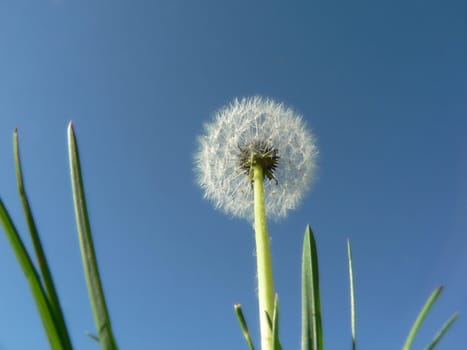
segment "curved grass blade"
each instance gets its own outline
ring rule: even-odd
[[[241,306],[240,304],[235,304],[234,307],[235,312],[241,328],[244,337],[247,342],[249,349],[250,350],[254,350],[254,346],[248,329],[247,324],[242,311]]]
[[[301,350],[323,350],[323,340],[321,316],[320,296],[319,287],[319,281],[318,260],[316,243],[310,226],[307,225],[304,238],[302,262],[302,329]]]
[[[435,289],[431,294],[424,305],[417,317],[402,348],[404,350],[409,350],[418,331],[427,314],[441,293],[443,288],[444,287],[440,286]]]
[[[49,343],[52,349],[59,350],[66,349],[59,334],[59,328],[56,324],[48,299],[41,283],[40,278],[26,249],[14,225],[8,212],[1,199],[0,200],[0,222],[2,225],[20,265],[27,279],[48,338]]]
[[[347,240],[347,247],[348,259],[349,273],[350,295],[351,317],[351,326],[352,346],[352,350],[356,350],[356,320],[355,305],[354,282],[353,270],[352,259],[352,252],[351,247],[350,240]]]
[[[440,341],[445,334],[450,328],[457,319],[459,315],[460,314],[456,312],[446,321],[425,350],[433,350]]]
[[[52,312],[57,326],[59,327],[59,331],[64,349],[72,349],[72,345],[71,342],[62,310],[45,254],[41,242],[29,203],[25,189],[20,158],[18,135],[17,129],[15,129],[13,137],[14,159],[18,190],[28,227],[35,251],[39,269],[50,306]]]
[[[282,347],[280,343],[279,336],[279,311],[278,296],[279,295],[275,294],[274,304],[272,324],[272,331],[273,339],[272,346],[273,350],[282,350]]]
[[[106,304],[102,285],[99,273],[92,237],[85,196],[77,143],[72,123],[70,122],[68,129],[68,137],[71,179],[73,191],[74,205],[83,264],[90,299],[99,339],[102,349],[107,350],[113,350],[118,348],[112,331],[110,318]]]

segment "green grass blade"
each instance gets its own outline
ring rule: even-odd
[[[355,304],[354,281],[353,270],[351,245],[349,240],[347,240],[347,247],[348,259],[349,273],[350,295],[351,317],[351,326],[352,346],[352,350],[356,350],[356,321]]]
[[[272,322],[272,329],[273,341],[272,346],[273,350],[282,350],[282,347],[280,343],[279,336],[279,311],[278,296],[279,295],[275,294],[274,305]]]
[[[250,350],[254,350],[254,346],[250,335],[249,332],[246,321],[243,314],[240,304],[235,304],[234,307],[235,312],[240,325],[241,330]]]
[[[440,341],[445,334],[451,327],[453,324],[457,319],[459,315],[460,314],[456,312],[446,321],[438,332],[433,339],[426,349],[427,350],[433,350]]]
[[[303,247],[302,266],[302,329],[301,350],[323,350],[323,341],[320,300],[319,283],[318,260],[316,243],[310,226],[308,225],[305,232]]]
[[[118,348],[112,331],[110,319],[106,304],[102,285],[99,273],[92,237],[85,196],[77,143],[72,123],[70,122],[68,130],[68,135],[70,166],[71,177],[76,218],[84,270],[89,294],[97,330],[98,336],[102,349],[107,350],[112,350]]]
[[[429,297],[418,315],[414,323],[404,344],[402,350],[409,350],[418,331],[427,314],[439,296],[442,291],[443,287],[441,286],[435,289]]]
[[[50,344],[51,348],[55,350],[59,350],[66,349],[62,343],[59,333],[59,327],[57,327],[49,302],[40,280],[39,276],[27,251],[14,225],[8,212],[1,199],[0,200],[0,222],[3,227],[11,246],[27,279],[44,327]]]
[[[22,204],[25,216],[35,251],[38,264],[42,279],[47,295],[51,310],[54,316],[57,327],[59,327],[59,333],[62,339],[62,343],[65,349],[72,349],[72,346],[63,313],[48,264],[41,242],[29,203],[26,192],[24,183],[20,157],[18,135],[17,129],[14,130],[13,141],[15,167],[18,191]]]

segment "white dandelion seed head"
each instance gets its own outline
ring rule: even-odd
[[[241,165],[241,148],[249,145],[253,142],[261,142],[268,145],[278,152],[277,168],[273,171],[274,179],[265,178],[264,187],[266,212],[268,217],[277,219],[286,217],[289,210],[296,208],[309,188],[315,171],[318,152],[313,135],[306,127],[301,117],[291,109],[270,99],[259,97],[235,99],[231,104],[221,109],[216,113],[213,121],[205,125],[205,134],[199,137],[199,148],[195,156],[195,168],[198,183],[203,190],[205,198],[213,202],[216,207],[231,215],[252,221],[254,212],[253,191],[250,179]]]

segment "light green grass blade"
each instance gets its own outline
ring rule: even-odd
[[[418,331],[427,314],[441,293],[443,288],[444,287],[440,286],[435,289],[429,297],[418,315],[414,323],[404,344],[402,350],[409,350]]]
[[[350,240],[347,240],[348,263],[349,269],[349,278],[350,290],[351,322],[351,326],[352,346],[352,350],[356,350],[356,321],[355,304],[354,281],[353,271],[352,256],[352,252],[351,247]]]
[[[323,341],[320,300],[319,283],[318,260],[316,243],[310,226],[308,225],[305,232],[303,247],[302,266],[302,329],[301,350],[323,350]]]
[[[250,350],[254,350],[254,346],[251,337],[249,333],[248,327],[242,311],[241,306],[240,304],[235,304],[234,307],[235,313],[239,322],[241,330]]]
[[[279,295],[275,294],[274,304],[272,324],[272,328],[273,342],[272,344],[273,350],[282,350],[282,347],[279,338],[279,309],[278,296]]]
[[[448,330],[450,329],[453,324],[457,319],[459,315],[460,314],[456,312],[446,321],[430,343],[425,350],[433,350],[443,337]]]
[[[18,190],[21,201],[35,251],[39,269],[50,306],[52,312],[61,337],[64,349],[72,349],[72,346],[63,313],[48,264],[41,242],[29,203],[26,192],[23,177],[20,157],[18,135],[17,129],[14,129],[13,142],[15,166]]]
[[[113,350],[118,348],[112,331],[110,319],[106,304],[102,285],[99,274],[97,262],[92,237],[85,196],[77,143],[72,123],[70,122],[68,129],[68,139],[71,177],[76,218],[84,270],[89,294],[97,330],[98,336],[102,349],[107,350]]]
[[[14,225],[8,212],[1,199],[0,200],[0,222],[9,240],[10,244],[27,279],[44,327],[47,335],[50,346],[54,350],[59,350],[66,349],[62,342],[59,332],[59,328],[55,322],[52,311],[45,292],[43,288],[38,274]]]

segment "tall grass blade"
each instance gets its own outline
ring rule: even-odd
[[[316,243],[310,226],[307,225],[304,238],[302,262],[302,329],[301,350],[323,350],[323,341],[319,284],[318,260]]]
[[[348,257],[349,275],[350,292],[351,320],[351,326],[352,346],[352,350],[356,350],[356,322],[355,303],[354,280],[353,272],[352,255],[350,240],[347,240],[347,249]]]
[[[445,334],[450,328],[457,319],[459,315],[460,314],[456,312],[446,321],[430,343],[425,350],[433,350],[440,341]]]
[[[419,329],[427,314],[441,293],[443,288],[444,287],[440,286],[435,289],[431,294],[424,305],[417,317],[402,348],[404,350],[409,350]]]
[[[20,158],[18,135],[17,129],[15,128],[13,138],[14,158],[17,183],[18,190],[26,220],[35,251],[39,269],[50,306],[51,311],[53,314],[56,324],[59,328],[59,332],[64,349],[72,349],[72,346],[65,320],[50,270],[48,264],[36,226],[25,188]]]
[[[68,139],[71,177],[76,218],[83,264],[88,290],[97,330],[98,336],[102,349],[107,350],[113,350],[118,348],[112,331],[110,318],[106,304],[102,285],[99,273],[92,237],[85,196],[77,143],[72,123],[70,122],[68,129]]]
[[[41,283],[40,278],[26,249],[2,200],[0,198],[0,222],[3,227],[14,252],[23,271],[27,279],[44,327],[46,332],[49,343],[53,350],[59,350],[66,349],[59,334],[59,328],[56,323],[54,318],[53,313],[45,292]]]
[[[249,350],[253,350],[255,349],[250,335],[246,321],[243,314],[242,309],[240,304],[235,304],[234,307],[235,312],[241,329],[244,337],[248,345],[249,349]]]

